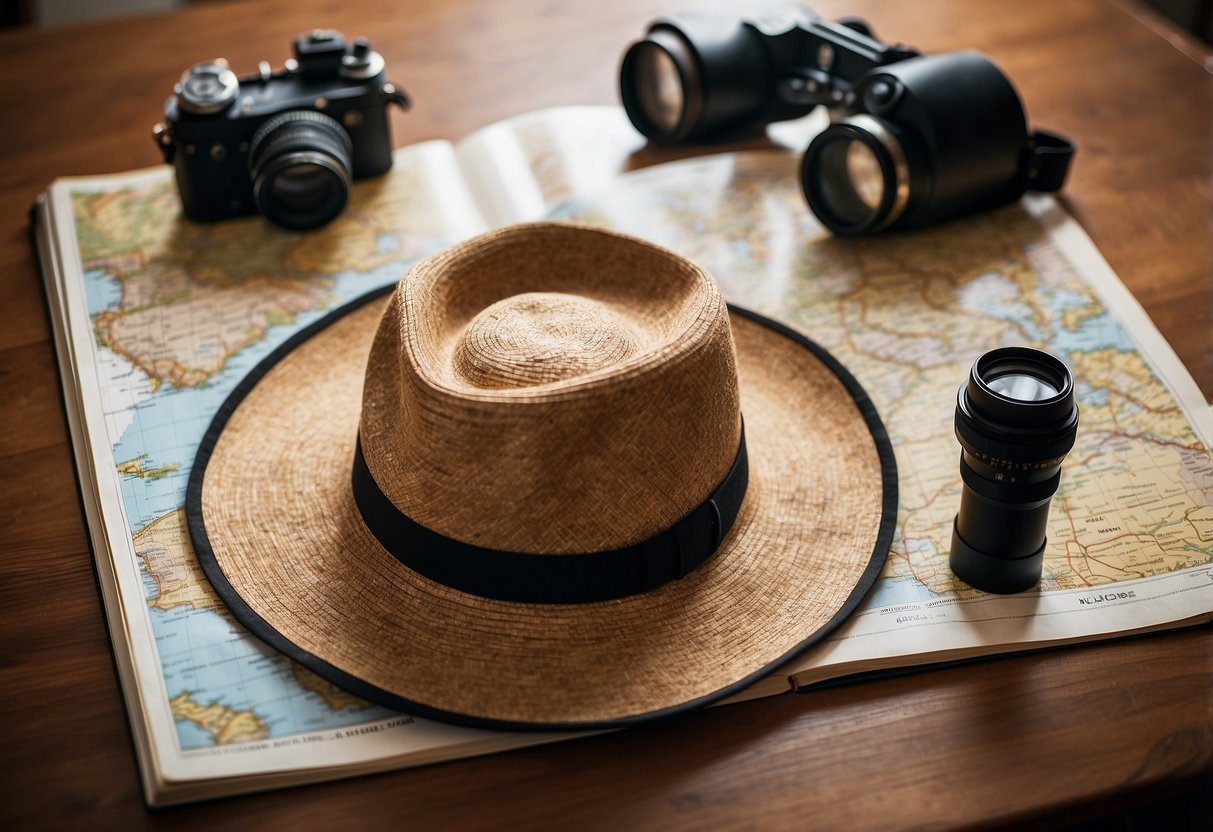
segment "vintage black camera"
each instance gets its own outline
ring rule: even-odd
[[[333,220],[346,205],[352,180],[379,175],[390,169],[393,156],[387,105],[409,106],[403,90],[387,80],[384,60],[363,37],[348,45],[339,32],[318,29],[293,40],[294,58],[277,71],[261,61],[258,72],[238,78],[223,59],[196,65],[186,71],[165,104],[165,121],[154,126],[153,135],[167,162],[173,164],[184,213],[193,220],[212,221],[260,212],[273,222],[288,229],[312,229]]]
[[[967,51],[927,57],[906,46],[881,44],[861,20],[831,22],[802,7],[791,5],[752,19],[693,16],[663,18],[652,23],[644,39],[630,46],[619,70],[622,102],[633,124],[647,137],[658,142],[711,141],[732,138],[774,122],[803,116],[821,104],[831,109],[831,125],[813,140],[802,159],[801,181],[808,204],[821,221],[838,234],[914,228],[1013,201],[1028,190],[1049,191],[1060,189],[1075,149],[1069,140],[1044,132],[1029,133],[1021,102],[1007,78],[985,56]]]

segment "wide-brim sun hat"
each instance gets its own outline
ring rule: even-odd
[[[370,701],[416,714],[482,727],[551,729],[623,726],[709,703],[738,692],[824,638],[858,606],[885,562],[896,514],[896,470],[891,445],[871,400],[838,361],[802,334],[745,310],[727,307],[709,274],[688,260],[638,239],[564,223],[534,223],[490,232],[423,260],[392,289],[362,298],[298,333],[263,361],[227,399],[202,441],[186,493],[189,530],[202,568],[236,619],[258,637],[323,677]]]

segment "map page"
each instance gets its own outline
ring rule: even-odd
[[[150,803],[166,803],[474,754],[560,738],[457,729],[366,704],[270,650],[235,624],[198,569],[183,520],[184,490],[198,442],[220,404],[245,374],[288,336],[342,303],[402,277],[415,260],[497,224],[545,216],[607,226],[658,242],[703,264],[731,301],[787,322],[831,350],[873,397],[893,440],[900,476],[899,524],[887,566],[859,613],[832,639],[753,692],[758,696],[848,673],[1136,632],[1208,618],[1213,606],[1213,466],[1211,414],[1187,373],[1075,223],[1050,199],[1027,202],[925,232],[851,240],[831,237],[815,222],[800,193],[797,149],[819,120],[791,126],[783,144],[635,169],[642,142],[617,108],[570,108],[527,115],[490,127],[456,145],[436,141],[399,150],[390,174],[355,185],[350,206],[334,223],[309,233],[286,232],[256,216],[203,226],[182,219],[169,169],[56,182],[43,208],[43,258],[94,551]],[[951,576],[946,558],[960,491],[959,448],[951,431],[956,389],[979,353],[1008,344],[1035,346],[1061,356],[1075,373],[1082,422],[1052,508],[1043,580],[1038,590],[1003,599],[973,590]]]

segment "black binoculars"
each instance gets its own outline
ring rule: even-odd
[[[703,16],[665,17],[652,23],[645,37],[628,48],[620,70],[621,98],[631,122],[647,138],[662,143],[709,142],[733,138],[774,122],[802,117],[819,105],[831,108],[831,124],[808,145],[801,167],[801,182],[808,204],[822,223],[839,235],[916,228],[1011,202],[1029,191],[1055,191],[1061,187],[1076,148],[1065,138],[1041,131],[1029,132],[1021,101],[1007,78],[986,56],[969,51],[927,56],[902,45],[886,45],[875,39],[866,24],[853,18],[831,23],[803,7],[791,6],[750,19]]]

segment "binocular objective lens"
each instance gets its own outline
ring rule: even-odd
[[[866,227],[876,225],[879,220],[879,210],[885,196],[886,184],[880,163],[872,149],[859,139],[847,135],[829,143],[821,150],[815,172],[813,188],[825,214],[837,222],[847,226]]]
[[[879,161],[868,146],[859,141],[850,141],[846,149],[844,169],[846,184],[862,204],[873,211],[879,208],[885,194],[885,184]]]
[[[806,151],[801,170],[803,190],[813,211],[826,226],[838,233],[860,233],[879,230],[897,220],[906,207],[909,191],[909,176],[903,153],[899,144],[878,119],[860,114],[833,124],[815,138]]]
[[[682,121],[685,105],[681,74],[673,58],[658,46],[651,44],[643,44],[636,57],[634,84],[636,99],[644,114],[662,134],[673,134]]]
[[[658,26],[651,30],[645,39],[632,45],[625,54],[620,73],[620,91],[625,109],[631,121],[647,138],[662,142],[681,141],[696,129],[704,106],[704,92],[697,67],[695,51],[682,33],[672,27]]]
[[[250,144],[249,164],[254,196],[261,212],[273,222],[285,228],[303,230],[319,227],[334,219],[346,206],[352,181],[352,145],[348,135],[339,123],[325,115],[311,111],[289,111],[265,122],[254,135]]]

